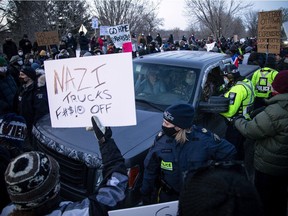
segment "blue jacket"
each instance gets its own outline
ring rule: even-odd
[[[208,131],[204,128],[200,128],[193,125],[192,132],[188,134],[188,141],[183,144],[176,143],[175,139],[164,135],[158,135],[154,143],[146,157],[144,164],[145,168],[143,182],[141,192],[144,195],[150,194],[153,191],[155,183],[159,177],[177,192],[180,192],[183,182],[188,171],[192,172],[199,168],[208,164],[212,161],[224,161],[233,160],[236,154],[235,146],[223,139],[221,139],[215,134]]]

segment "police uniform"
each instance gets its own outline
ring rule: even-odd
[[[243,115],[247,119],[251,119],[250,114],[253,110],[255,95],[254,87],[251,81],[247,79],[240,80],[242,81],[237,81],[235,85],[231,87],[231,89],[223,95],[227,98],[230,98],[230,102],[229,109],[227,112],[221,114],[228,119],[228,122],[231,122],[233,117],[240,115]],[[227,128],[225,136],[227,140],[235,145],[237,152],[237,160],[244,160],[244,147],[243,145],[245,141],[245,137],[241,135],[239,131],[230,123]]]
[[[271,90],[272,92],[271,85],[275,77],[278,73],[279,72],[275,70],[268,67],[264,67],[254,72],[254,73],[251,80],[255,88],[255,97],[256,95],[255,102],[255,108],[258,108],[266,104],[264,102],[263,98],[264,99],[268,99],[271,95]]]
[[[145,168],[141,193],[145,196],[150,196],[153,191],[154,191],[156,182],[160,182],[158,190],[158,202],[165,202],[175,200],[177,200],[185,177],[188,171],[192,172],[199,168],[208,164],[212,161],[221,161],[232,160],[236,154],[235,147],[227,141],[208,131],[204,128],[193,126],[191,133],[187,134],[188,141],[183,144],[177,143],[174,137],[167,136],[162,132],[157,136],[154,143],[146,157],[144,164]]]
[[[255,96],[255,93],[253,85],[251,81],[247,79],[243,79],[242,81],[237,81],[235,85],[231,87],[231,88],[228,92],[224,94],[225,97],[230,99],[229,110],[224,113],[220,113],[225,117],[229,119],[229,120],[236,115],[242,114],[246,119],[250,119],[250,113],[253,109],[254,100]]]

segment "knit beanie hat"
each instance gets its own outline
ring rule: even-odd
[[[187,104],[175,104],[177,105],[172,105],[167,108],[164,112],[163,114],[163,118],[167,121],[183,129],[185,129],[190,128],[193,124],[194,113],[194,109],[191,105]]]
[[[26,75],[33,80],[36,80],[36,72],[32,67],[26,66],[24,67],[20,70],[20,71]]]
[[[4,59],[6,58],[0,57],[0,67],[7,66],[7,61]]]
[[[22,210],[27,210],[31,209],[36,208],[42,205],[58,194],[60,189],[59,174],[59,166],[56,160],[49,156],[41,152],[31,151],[32,152],[27,152],[20,155],[11,161],[6,170],[5,175],[5,180],[7,188],[11,201],[15,204],[17,209]]]
[[[0,139],[7,141],[10,144],[15,146],[16,147],[23,147],[24,142],[27,135],[27,127],[25,119],[21,116],[14,113],[9,113],[2,115],[0,118]]]
[[[236,216],[234,215],[243,216],[258,216],[263,215],[261,202],[256,189],[252,183],[247,178],[247,177],[235,170],[224,168],[212,168],[196,172],[192,178],[187,177],[184,187],[181,192],[179,199],[179,216],[190,216],[192,211],[194,216]]]
[[[288,70],[283,70],[285,71],[280,71],[276,76],[273,82],[272,81],[272,85],[273,89],[277,91],[277,92],[281,94],[288,93]]]

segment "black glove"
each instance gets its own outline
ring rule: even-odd
[[[98,117],[96,116],[92,116],[91,119],[94,132],[100,144],[102,144],[107,140],[109,140],[112,136],[112,131],[110,127],[103,127],[98,119]]]

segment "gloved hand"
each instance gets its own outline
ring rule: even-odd
[[[112,137],[112,131],[110,127],[106,127],[102,126],[97,116],[92,116],[91,119],[94,132],[100,144],[106,143],[104,142]]]

